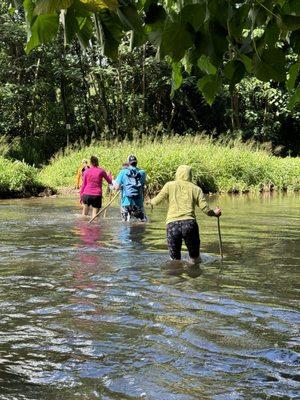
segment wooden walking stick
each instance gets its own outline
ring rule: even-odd
[[[95,216],[88,221],[88,223],[90,223],[103,212],[110,206],[117,197],[119,194],[119,190],[115,195],[109,202],[106,206],[101,209]]]
[[[220,218],[218,215],[217,219],[218,229],[219,245],[221,260],[221,264],[223,267],[223,258],[224,260],[223,252],[223,248],[221,235],[220,222]]]

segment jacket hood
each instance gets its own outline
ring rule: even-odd
[[[192,169],[190,166],[186,165],[180,165],[177,169],[176,174],[175,176],[176,180],[187,181],[191,181],[192,179]]]

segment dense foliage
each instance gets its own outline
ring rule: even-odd
[[[182,72],[181,86],[170,96],[176,78],[171,79],[172,63],[157,60],[155,48],[149,43],[130,52],[130,33],[124,36],[116,60],[109,59],[102,54],[101,45],[96,43],[83,52],[77,39],[65,48],[61,35],[53,42],[37,48],[26,55],[24,48],[26,40],[26,27],[21,10],[9,8],[3,0],[0,5],[0,133],[2,142],[6,147],[5,155],[38,165],[47,161],[53,153],[71,143],[82,140],[88,144],[92,137],[130,138],[138,132],[157,135],[173,131],[181,134],[204,131],[216,137],[227,134],[244,139],[254,139],[261,142],[271,141],[274,148],[281,146],[280,154],[299,154],[300,149],[299,128],[300,113],[295,108],[292,112],[288,106],[290,95],[282,84],[271,82],[262,83],[254,78],[245,78],[234,88],[236,92],[232,93],[226,84],[212,106],[208,106],[202,94],[198,92],[197,83],[202,73],[194,69],[190,74]],[[291,62],[296,58],[295,54],[290,56]]]
[[[129,155],[133,153],[138,157],[140,167],[146,169],[148,176],[148,193],[152,194],[157,192],[169,180],[174,179],[176,169],[181,164],[190,164],[193,168],[193,174],[195,183],[202,187],[205,192],[237,192],[279,189],[300,190],[300,159],[288,157],[284,158],[276,157],[254,144],[244,144],[237,140],[222,144],[201,136],[185,136],[185,138],[173,136],[151,140],[147,137],[132,141],[115,142],[109,141],[96,142],[87,147],[72,150],[56,155],[48,166],[43,169],[40,175],[40,179],[43,184],[54,187],[66,186],[74,188],[76,172],[83,158],[88,158],[93,154],[99,156],[101,164],[105,169],[112,171],[115,176]]]
[[[24,196],[35,195],[42,190],[43,186],[38,180],[38,173],[37,169],[19,161],[10,161],[0,156],[0,197],[10,196]]]
[[[300,100],[300,87],[298,78],[300,70],[300,61],[298,57],[290,63],[287,62],[291,49],[299,56],[300,18],[300,0],[131,0],[25,0],[24,4],[29,31],[29,39],[27,45],[28,52],[34,48],[53,39],[59,30],[60,21],[63,27],[65,42],[70,42],[76,36],[85,48],[95,36],[101,44],[105,55],[110,58],[117,59],[119,46],[125,33],[131,32],[131,47],[140,46],[148,40],[156,46],[159,56],[169,58],[173,71],[173,89],[180,87],[182,80],[182,66],[187,72],[200,71],[204,74],[198,80],[197,85],[208,103],[212,104],[216,95],[221,89],[224,82],[229,82],[230,90],[234,94],[236,84],[249,72],[262,81],[286,82],[288,90],[296,90],[290,101],[291,106]]]

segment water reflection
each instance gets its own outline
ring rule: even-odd
[[[210,200],[226,210],[221,224],[226,257],[224,270],[220,272],[216,221],[199,214],[201,228],[202,252],[209,253],[200,268],[193,267],[184,261],[176,264],[169,262],[165,239],[164,209],[156,209],[149,224],[124,224],[119,221],[119,211],[112,209],[108,218],[91,225],[79,219],[73,201],[68,199],[0,202],[0,265],[0,398],[4,400],[100,399],[105,400],[143,399],[151,400],[238,399],[299,399],[299,322],[298,270],[300,257],[300,240],[299,235],[300,205],[299,196],[224,197]]]

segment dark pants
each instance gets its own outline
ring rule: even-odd
[[[182,240],[184,240],[189,253],[190,258],[195,259],[199,258],[200,252],[200,243],[199,228],[197,222],[194,220],[184,220],[180,221],[177,221],[167,224],[167,241],[171,260],[181,260],[181,254]]]

